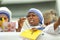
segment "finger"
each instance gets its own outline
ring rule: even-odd
[[[26,18],[20,18],[19,22],[24,22]]]
[[[34,31],[38,30],[36,28],[32,28],[33,32]]]

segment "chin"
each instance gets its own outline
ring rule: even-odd
[[[35,24],[31,24],[31,26],[37,26]]]

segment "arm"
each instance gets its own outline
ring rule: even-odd
[[[60,23],[59,19],[60,21],[60,16],[59,18],[56,22],[49,25],[43,30],[44,32],[53,34],[57,33],[54,31],[59,27]]]
[[[54,30],[56,30],[60,24],[60,16],[59,18],[54,24]]]
[[[22,28],[25,18],[20,18],[18,22],[18,29],[16,29],[16,32],[20,32]]]

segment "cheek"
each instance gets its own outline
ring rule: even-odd
[[[39,21],[39,18],[37,17],[34,18],[35,21]]]

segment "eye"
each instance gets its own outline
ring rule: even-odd
[[[8,18],[3,18],[6,20]]]
[[[37,15],[32,15],[35,16]]]
[[[26,16],[29,17],[30,17],[30,15]]]

